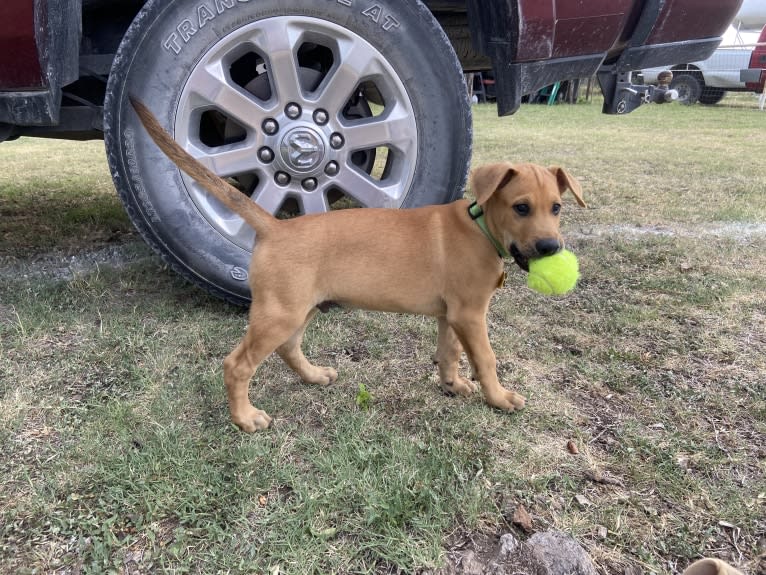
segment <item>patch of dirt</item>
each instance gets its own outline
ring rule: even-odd
[[[103,265],[116,268],[120,268],[146,257],[149,253],[142,243],[130,243],[80,251],[75,253],[60,251],[54,251],[26,259],[5,256],[0,258],[0,276],[9,279],[33,279],[44,278],[65,281],[70,280],[78,275],[90,272]]]
[[[681,237],[692,238],[717,237],[746,240],[755,237],[766,235],[766,224],[754,223],[736,223],[727,223],[703,224],[692,227],[677,224],[671,225],[638,225],[618,224],[588,227],[584,226],[579,230],[572,230],[567,233],[567,237],[581,239],[608,236],[634,237],[639,236]]]

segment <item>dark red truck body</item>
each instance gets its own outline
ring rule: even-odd
[[[620,95],[626,72],[652,66],[703,59],[712,52],[741,4],[739,0],[425,0],[451,40],[465,70],[494,69],[497,86],[498,109],[501,116],[516,111],[523,95],[556,81],[599,74],[606,97],[605,113],[621,113],[632,109]],[[127,27],[143,5],[145,0],[4,0],[0,5],[0,140],[24,134],[69,138],[100,137],[103,89],[112,58]]]
[[[30,2],[21,2],[10,0],[0,5],[0,90],[31,90],[42,89],[46,86],[38,54],[38,38],[35,33],[35,21],[34,4]]]

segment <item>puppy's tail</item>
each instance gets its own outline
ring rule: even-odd
[[[141,102],[130,95],[131,104],[148,133],[161,150],[179,167],[229,208],[240,216],[260,235],[265,235],[273,226],[277,224],[278,220],[237,189],[209,170],[187,152],[168,134],[148,108]]]

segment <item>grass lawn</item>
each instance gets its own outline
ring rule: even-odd
[[[511,265],[508,286],[496,293],[488,321],[502,382],[527,396],[527,409],[512,416],[487,408],[479,394],[469,400],[442,396],[431,360],[437,332],[433,319],[345,310],[320,315],[306,334],[305,353],[318,363],[338,367],[339,382],[325,389],[305,385],[275,356],[264,364],[251,388],[252,401],[275,417],[274,428],[251,436],[230,425],[221,375],[221,362],[244,333],[246,313],[213,299],[172,274],[138,239],[115,197],[101,142],[80,143],[22,139],[0,147],[0,573],[418,573],[442,566],[452,550],[511,531],[524,538],[510,518],[520,505],[531,514],[534,530],[561,529],[573,535],[589,552],[602,573],[677,573],[695,558],[714,555],[753,573],[766,571],[766,347],[766,117],[751,98],[727,98],[717,106],[647,106],[625,117],[602,116],[599,103],[523,107],[514,117],[498,119],[492,105],[475,106],[474,164],[506,160],[562,165],[581,180],[589,207],[583,210],[567,197],[562,227],[570,248],[579,255],[583,278],[571,296],[550,299],[528,291],[523,273]],[[119,255],[84,261],[91,253]]]

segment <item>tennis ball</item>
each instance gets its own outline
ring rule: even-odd
[[[529,269],[527,284],[529,288],[546,295],[559,295],[567,293],[574,288],[579,277],[579,268],[576,256],[568,250],[562,250],[553,255],[529,260]]]

